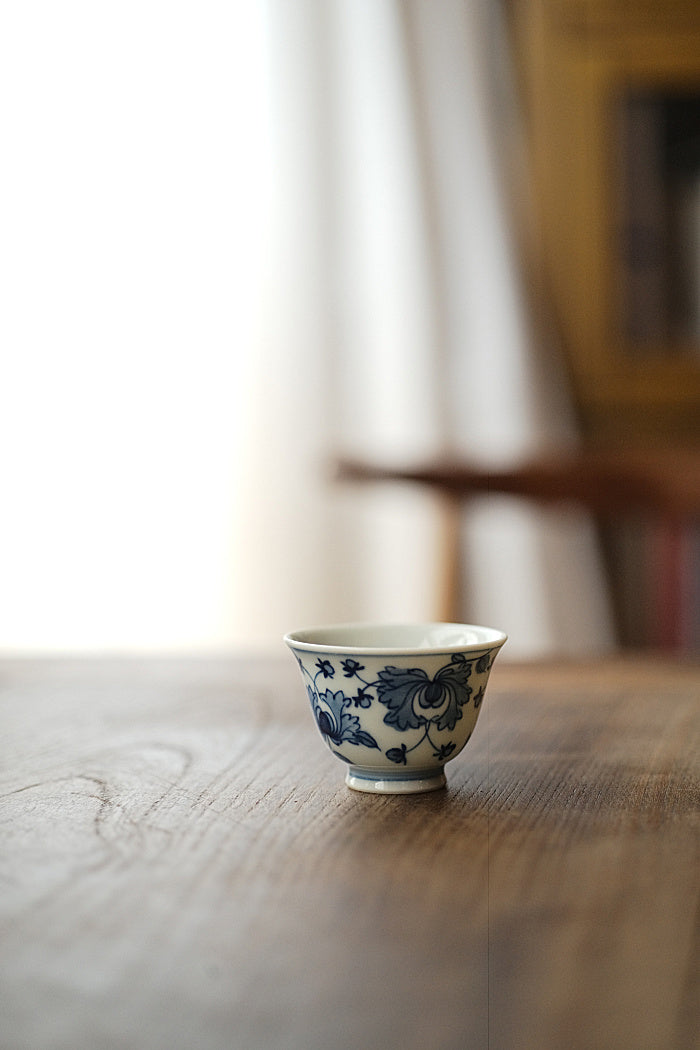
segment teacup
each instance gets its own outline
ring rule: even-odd
[[[446,784],[444,764],[458,755],[472,735],[483,701],[491,667],[507,636],[501,631],[482,626],[448,623],[405,624],[355,624],[324,626],[296,631],[285,635],[284,640],[296,658],[319,731],[333,753],[347,764],[346,784],[358,791],[385,793],[410,793],[437,790]]]

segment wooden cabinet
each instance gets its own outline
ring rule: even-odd
[[[543,293],[554,314],[569,364],[586,437],[608,441],[639,439],[700,442],[700,2],[690,0],[511,0],[513,43],[522,92],[535,207],[533,264]]]

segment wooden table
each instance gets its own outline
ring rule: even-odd
[[[317,736],[293,660],[284,652],[278,660],[143,659],[9,660],[0,665],[1,794],[0,823],[0,1045],[3,1050],[503,1050],[689,1050],[699,1046],[700,754],[700,666],[633,660],[551,665],[495,665],[477,732],[464,753],[448,767],[448,790],[419,797],[355,795],[343,785],[343,768]]]

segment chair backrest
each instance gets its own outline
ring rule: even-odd
[[[599,525],[621,645],[700,653],[700,450],[691,448],[639,449],[580,449],[534,458],[499,470],[454,458],[400,466],[343,459],[336,466],[338,480],[357,482],[401,482],[428,487],[441,497],[445,526],[443,530],[443,570],[438,585],[438,603],[443,619],[459,619],[462,596],[459,591],[460,567],[459,511],[464,501],[488,494],[506,494],[540,504],[576,504],[591,512]]]

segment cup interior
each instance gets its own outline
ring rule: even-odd
[[[299,649],[320,650],[326,649],[336,652],[356,652],[384,654],[445,652],[462,652],[489,646],[501,646],[506,640],[506,635],[501,631],[484,626],[450,623],[392,624],[367,624],[328,625],[304,629],[287,634],[284,639],[287,644]]]

